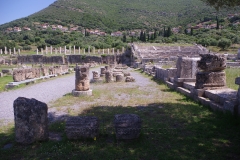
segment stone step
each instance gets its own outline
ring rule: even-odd
[[[181,87],[177,87],[177,89],[176,90],[181,93],[185,95],[185,96],[192,97],[191,92],[187,89]]]
[[[166,81],[166,85],[171,89],[174,89],[174,84],[168,81]]]
[[[184,82],[183,84],[183,88],[190,90],[194,88],[195,88],[195,82]]]

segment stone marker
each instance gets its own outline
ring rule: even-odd
[[[66,126],[65,130],[67,138],[73,140],[79,139],[82,138],[93,138],[98,137],[99,133],[99,121],[97,117],[68,117],[66,121]]]
[[[3,77],[3,73],[1,71],[0,73],[0,77]]]
[[[92,83],[93,82],[102,82],[102,79],[100,79],[100,75],[99,75],[98,71],[92,71],[93,75]]]
[[[131,76],[127,76],[125,82],[135,82],[135,78]]]
[[[110,71],[106,71],[105,75],[105,79],[106,83],[110,83],[114,81],[113,78],[113,73]]]
[[[116,139],[119,140],[129,140],[138,138],[140,134],[141,130],[141,124],[142,122],[139,116],[135,114],[117,114],[119,115],[115,115],[114,123],[116,135]]]
[[[104,77],[106,72],[106,68],[105,67],[101,67],[100,70],[101,70],[100,77]]]
[[[2,54],[2,49],[0,49],[0,54]]]
[[[117,74],[116,77],[116,82],[123,82],[124,80],[124,75],[122,74]]]
[[[15,100],[13,104],[14,110],[15,130],[15,138],[16,142],[23,144],[30,144],[35,142],[36,141],[43,141],[48,140],[48,134],[49,136],[48,127],[48,113],[47,115],[48,108],[46,104],[35,99],[30,99],[22,97],[20,97]]]
[[[92,90],[90,90],[90,86],[89,73],[89,67],[83,66],[81,67],[77,65],[79,64],[76,64],[76,68],[74,69],[75,73],[75,88],[72,92],[73,95],[75,96],[88,95],[92,95]]]

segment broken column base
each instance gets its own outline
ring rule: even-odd
[[[90,83],[99,83],[103,82],[103,80],[99,78],[100,79],[91,79]]]
[[[75,88],[72,92],[72,95],[76,97],[85,96],[91,96],[92,94],[92,90],[90,89],[86,91],[76,91]]]

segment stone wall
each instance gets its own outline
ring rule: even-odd
[[[101,64],[103,63],[108,64],[112,64],[115,62],[121,63],[121,59],[122,55],[105,55],[100,57],[98,56],[80,55],[71,55],[57,56],[53,56],[35,55],[27,55],[23,56],[18,56],[17,61],[18,59],[18,63],[38,63],[49,64],[53,63],[60,64],[64,64],[68,62],[71,64],[82,63],[89,63],[94,61],[95,62]]]

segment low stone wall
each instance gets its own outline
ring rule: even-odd
[[[26,55],[24,56],[18,56],[17,60],[19,64],[20,63],[38,63],[49,64],[53,63],[60,64],[71,63],[69,64],[84,63],[89,63],[94,61],[95,62],[100,64],[104,63],[107,64],[111,64],[115,62],[121,63],[122,55],[102,55],[101,57],[97,56],[81,55],[72,55],[54,56],[35,55]]]
[[[163,81],[167,81],[171,78],[173,78],[177,76],[177,68],[164,69],[160,67],[156,67],[156,69],[155,78]]]
[[[39,78],[42,76],[56,75],[60,75],[65,73],[68,72],[68,66],[66,65],[62,65],[60,66],[43,67],[39,68],[32,68],[14,69],[13,72],[13,78],[14,82],[18,82],[23,81],[28,79]]]

